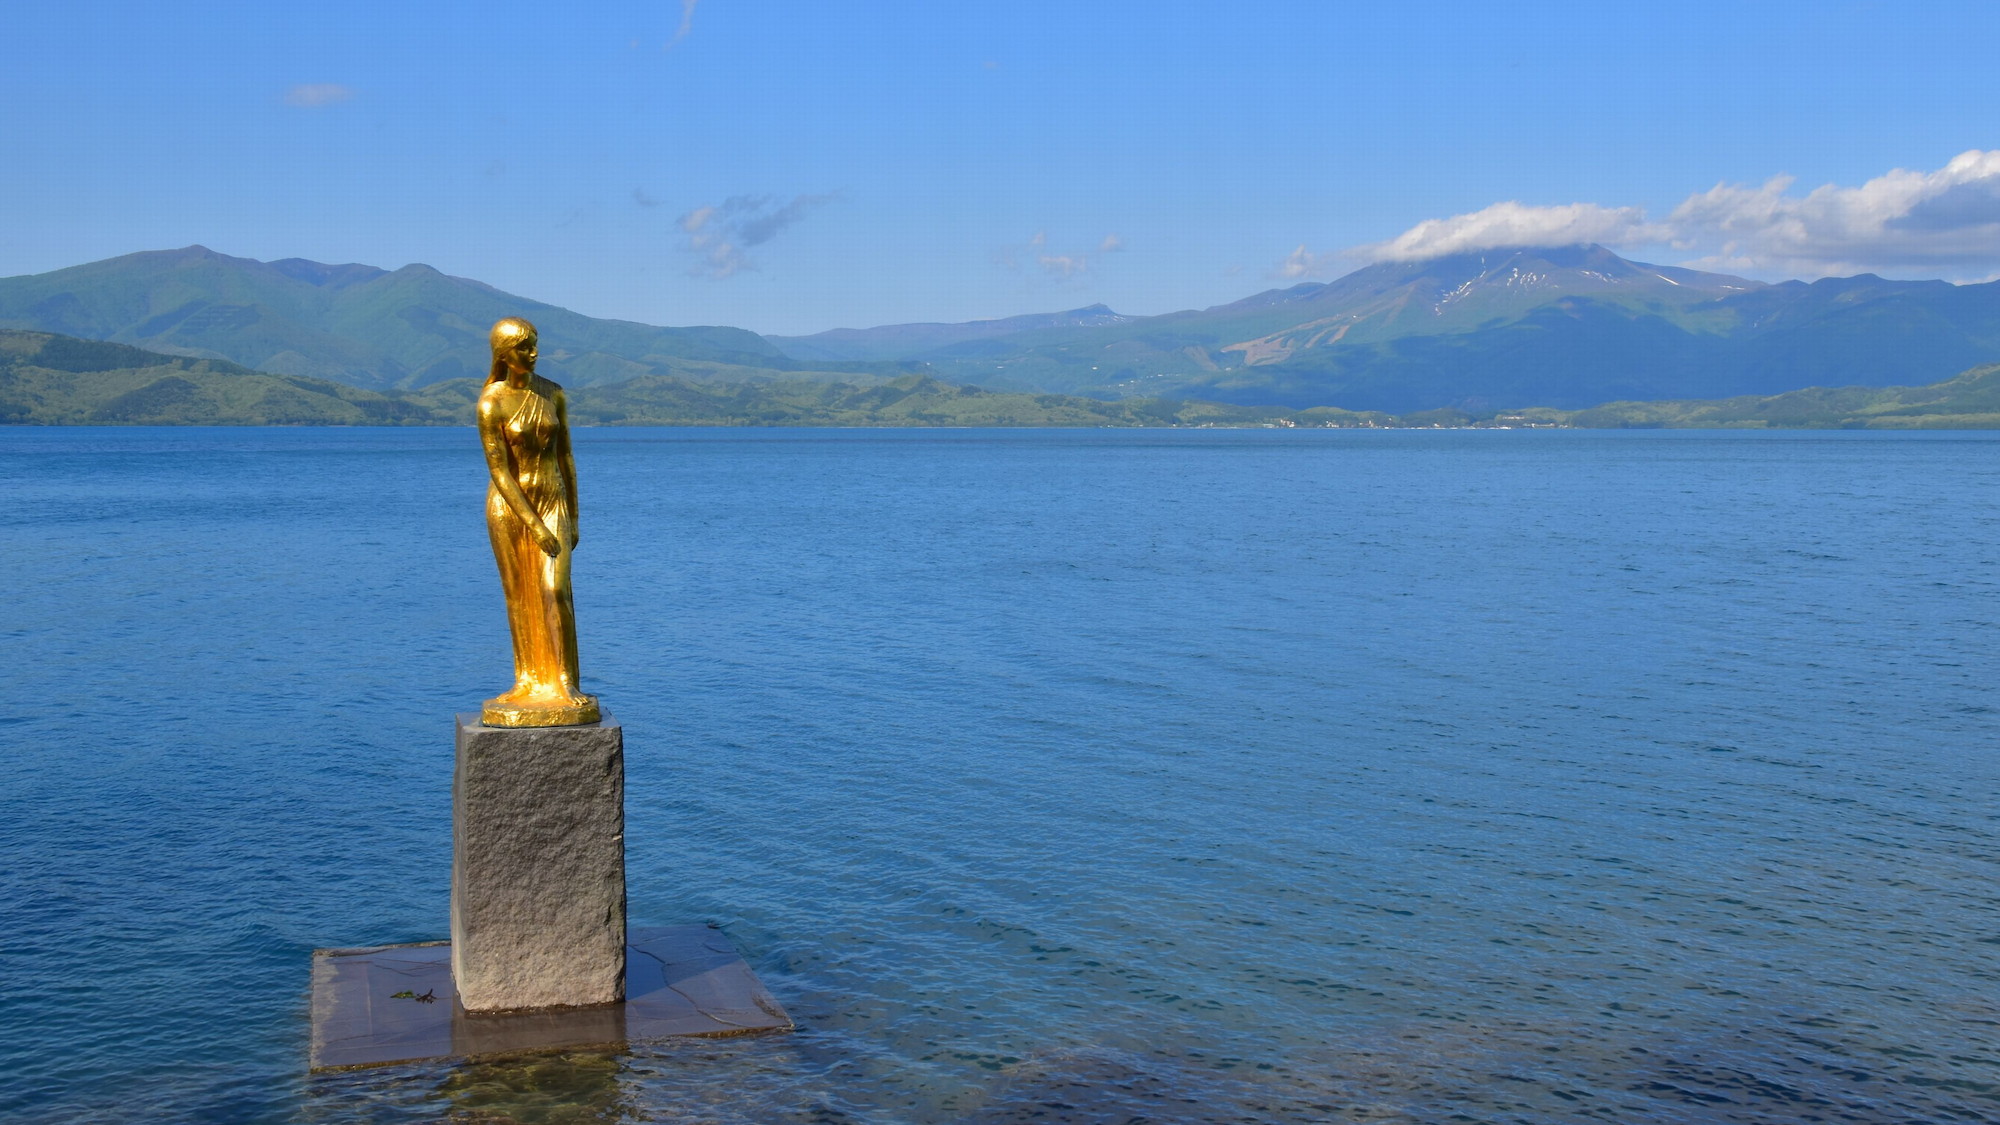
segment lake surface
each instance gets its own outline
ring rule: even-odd
[[[801,1025],[797,1034],[307,1077],[309,951],[447,934],[452,720],[509,679],[504,616],[482,523],[483,465],[470,430],[193,430],[0,428],[6,699],[0,735],[0,1120],[67,1122],[1777,1122],[2000,1121],[2000,435],[1964,433],[592,430],[577,433],[583,512],[575,578],[586,682],[626,726],[631,922],[720,924]]]

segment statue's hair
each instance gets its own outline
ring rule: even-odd
[[[488,384],[505,379],[506,371],[501,355],[502,350],[524,340],[538,340],[538,332],[532,323],[521,317],[507,317],[496,322],[489,333],[493,357],[489,373]]]

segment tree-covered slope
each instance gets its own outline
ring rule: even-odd
[[[2000,364],[1986,364],[1942,382],[1923,386],[1875,387],[1813,387],[1771,396],[1742,396],[1721,400],[1612,403],[1566,415],[1562,421],[1574,426],[1600,428],[1614,427],[1881,429],[2000,429]]]
[[[324,380],[257,372],[220,360],[163,355],[127,345],[18,330],[0,330],[0,424],[85,425],[470,425],[482,380],[458,378],[413,391],[371,391]],[[707,371],[730,377],[695,380],[652,374],[612,385],[567,388],[572,419],[578,425],[1125,426],[1277,424],[1295,414],[1309,425],[1331,420],[1352,424],[1389,421],[1335,410],[1301,412],[1131,398],[1114,402],[1060,395],[989,392],[916,375],[862,384],[839,382],[830,371],[781,378],[741,371]]]
[[[663,328],[587,317],[414,265],[395,271],[303,261],[253,262],[200,249],[136,254],[41,275],[0,279],[0,326],[59,332],[389,392],[482,378],[487,327],[502,315],[526,314],[542,328],[544,371],[577,391],[665,377],[694,381],[835,382],[865,388],[909,371],[1002,392],[1218,402],[1290,411],[1326,406],[1398,414],[1450,408],[1472,415],[1533,405],[1574,411],[1608,401],[1688,400],[1777,394],[1812,385],[1919,386],[2000,356],[2000,283],[1964,286],[1863,277],[1767,285],[1722,275],[1628,261],[1598,246],[1506,250],[1369,266],[1336,280],[1268,291],[1211,309],[1126,318],[1103,307],[956,325],[900,325],[783,339],[794,355],[737,328]]]
[[[765,338],[789,355],[803,361],[894,361],[976,341],[1016,336],[1038,330],[1111,325],[1129,320],[1101,304],[1052,314],[1031,314],[1000,319],[957,323],[913,323],[862,329],[835,329],[806,337],[769,336]]]
[[[1172,396],[1292,408],[1331,403],[1351,409],[1402,412],[1450,407],[1471,411],[1536,404],[1574,409],[1613,399],[1680,399],[1779,393],[1813,384],[1925,384],[2000,355],[2000,283],[1964,286],[1860,277],[1767,285],[1735,277],[1627,261],[1600,246],[1503,250],[1365,267],[1333,282],[1300,284],[1209,309],[1081,324],[1043,323],[946,342],[938,326],[904,326],[776,341],[783,346],[871,347],[871,355],[926,363],[936,376],[996,387],[1102,395]]]
[[[542,359],[552,377],[580,385],[683,371],[698,361],[778,370],[798,366],[754,333],[732,328],[667,328],[592,318],[416,264],[391,271],[360,265],[331,266],[299,259],[265,262],[229,257],[198,246],[172,251],[143,252],[42,274],[0,279],[0,326],[140,345],[156,351],[225,360],[265,372],[329,379],[367,388],[413,388],[453,378],[483,376],[477,366],[492,322],[507,315],[527,316],[542,333]]]
[[[0,330],[0,424],[282,425],[381,425],[436,424],[454,420],[460,411],[450,395],[371,392],[331,381],[256,372],[225,361],[164,355],[125,345],[33,332]]]
[[[1420,369],[1420,382],[1445,388],[1398,391],[1411,366],[1396,359],[1431,352],[1445,359],[1471,346],[1464,341],[1520,322],[1558,304],[1598,309],[1609,322],[1664,322],[1683,334],[1705,335],[1728,328],[1731,315],[1706,308],[1719,298],[1755,289],[1760,284],[1735,277],[1626,261],[1600,246],[1499,251],[1367,266],[1330,283],[1307,283],[1257,294],[1225,305],[1148,317],[1123,317],[1106,310],[1090,321],[1025,318],[979,324],[1008,330],[940,343],[943,325],[908,325],[773,340],[785,349],[870,347],[872,357],[926,362],[937,375],[1000,387],[1105,394],[1177,393],[1183,387],[1206,387],[1219,397],[1297,405],[1300,400],[1286,389],[1356,386],[1381,398],[1453,401],[1467,371]]]
[[[1133,397],[1113,401],[1067,395],[992,391],[918,375],[854,385],[827,371],[796,377],[734,370],[719,380],[647,375],[618,384],[569,388],[572,419],[579,425],[906,426],[1252,426],[1418,427],[1459,426],[1900,428],[2000,428],[2000,364],[1987,364],[1940,383],[1921,386],[1808,388],[1779,394],[1698,400],[1620,401],[1583,409],[1471,407],[1394,413]],[[224,361],[164,355],[120,344],[0,329],[0,424],[281,425],[469,425],[481,380],[456,378],[415,391],[370,391],[330,381],[255,372]]]

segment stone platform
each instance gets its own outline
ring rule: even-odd
[[[703,925],[635,929],[625,950],[624,1002],[517,1013],[466,1013],[453,986],[450,942],[437,942],[367,948],[317,950],[313,953],[311,1066],[314,1071],[565,1047],[620,1046],[630,1041],[679,1036],[719,1036],[792,1029],[792,1021],[752,972],[724,933]]]

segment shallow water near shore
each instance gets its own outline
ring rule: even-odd
[[[483,466],[470,430],[0,429],[9,691],[0,727],[0,1119],[21,1121],[904,1122],[1961,1122],[2000,1119],[2000,433],[580,430],[577,590],[585,679],[627,729],[630,916],[634,924],[718,923],[801,1026],[795,1034],[306,1076],[308,956],[312,948],[440,939],[447,929],[452,715],[499,690],[508,674],[504,617],[482,522]]]

